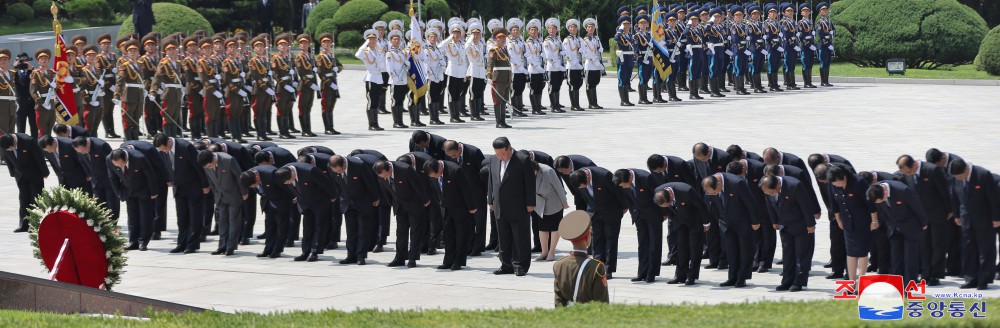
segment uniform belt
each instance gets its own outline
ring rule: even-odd
[[[82,91],[81,90],[78,86],[77,88],[73,88],[72,90],[74,93]]]
[[[495,67],[494,66],[493,71],[509,71],[512,69],[509,67]]]
[[[179,84],[163,84],[163,87],[166,88],[181,88],[183,87]]]
[[[233,79],[232,78],[231,83],[238,83],[242,81],[241,79]]]
[[[310,79],[314,77],[314,75],[310,74],[305,74],[307,75],[302,75],[306,78],[310,78]]]
[[[761,39],[757,39],[754,41],[758,42],[762,42],[765,40]]]
[[[193,79],[195,81],[200,81],[200,77],[195,76]]]
[[[708,43],[708,47],[712,48],[722,46],[725,44],[723,43]]]
[[[632,55],[635,53],[631,51],[624,51],[623,50],[622,55]]]
[[[16,101],[17,100],[15,96],[0,96],[0,100]]]
[[[647,52],[645,51],[641,51],[637,52],[638,54],[643,55]]]
[[[104,77],[108,78],[112,78],[115,77],[115,74],[105,74]]]
[[[779,42],[782,40],[779,38],[776,38],[772,39],[772,42]]]
[[[263,78],[260,78],[259,81],[268,82],[269,80],[269,78],[265,78],[267,77]]]
[[[806,40],[810,40],[814,37],[811,36],[807,36],[802,39]]]
[[[285,76],[280,79],[282,81],[286,81],[290,79],[290,76]]]
[[[687,47],[694,49],[698,48],[702,48],[702,45],[687,45]]]
[[[210,79],[206,82],[211,83],[215,83],[218,81],[215,79]]]
[[[135,83],[126,83],[125,85],[126,87],[137,88],[144,88],[143,84]]]
[[[333,77],[333,73],[327,73],[323,75],[326,77]]]
[[[748,42],[744,41],[740,41],[740,44],[745,44]]]

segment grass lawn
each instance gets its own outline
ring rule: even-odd
[[[5,23],[0,25],[0,35],[5,35],[38,32],[52,32],[52,19],[34,19],[30,21],[14,24]],[[64,20],[60,22],[62,23],[63,30],[82,28],[89,27],[89,25],[81,22],[68,22]]]
[[[1000,76],[993,76],[983,71],[976,71],[973,65],[945,66],[935,69],[907,69],[905,75],[895,75],[889,76],[884,67],[877,68],[859,67],[850,63],[834,63],[831,67],[831,76],[850,77],[902,78],[935,79],[1000,79]],[[815,68],[814,79],[818,79],[818,64]]]
[[[575,326],[596,327],[681,327],[694,326],[739,327],[833,327],[888,326],[969,327],[994,327],[1000,325],[1000,314],[987,312],[987,319],[930,318],[927,310],[921,319],[905,318],[901,321],[879,324],[857,319],[857,306],[855,301],[841,301],[830,300],[806,302],[767,302],[702,306],[691,305],[651,306],[590,304],[560,309],[467,311],[394,311],[384,312],[365,310],[348,313],[336,311],[310,312],[296,312],[266,315],[245,313],[231,315],[218,313],[176,315],[172,314],[154,314],[150,321],[128,320],[0,310],[0,327],[107,327],[262,327],[285,326],[310,327],[565,327]],[[988,303],[997,304],[1000,299],[985,299]]]

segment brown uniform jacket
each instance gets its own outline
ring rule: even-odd
[[[120,98],[122,102],[135,104],[142,101],[144,96],[142,84],[143,82],[141,67],[136,63],[124,58],[119,61],[115,98]]]
[[[276,87],[274,92],[294,94],[295,93],[289,93],[284,87],[287,85],[292,85],[292,77],[290,72],[292,64],[290,59],[279,54],[275,54],[271,61],[271,65]]]
[[[14,111],[17,109],[17,104],[15,92],[15,84],[14,80],[16,71],[12,70],[8,70],[4,72],[0,72],[0,97],[3,97],[7,99],[0,99],[0,109]]]
[[[271,97],[266,94],[266,90],[271,86],[273,82],[270,76],[270,65],[266,56],[256,56],[250,60],[249,65],[250,77],[249,81],[251,81],[253,89],[253,94],[259,97],[263,96],[266,97]]]
[[[98,82],[101,77],[101,70],[96,66],[86,66],[81,69],[81,75],[75,79],[77,79],[77,84],[81,89],[81,95],[83,103],[78,105],[90,105],[94,93],[98,91],[99,86]]]
[[[581,254],[575,252],[558,260],[553,266],[555,280],[554,289],[556,306],[565,306],[574,301],[573,299],[575,291],[577,277],[582,263],[589,258],[585,253]],[[574,303],[585,303],[594,301],[608,303],[609,298],[606,275],[606,269],[605,264],[597,260],[591,259],[587,264],[581,277],[580,290]]]
[[[311,54],[303,53],[297,54],[294,62],[297,76],[298,74],[299,82],[298,91],[303,92],[307,92],[311,91],[311,85],[312,85],[317,83],[316,72],[317,71],[315,58]]]
[[[227,98],[240,97],[239,91],[243,90],[244,80],[241,76],[243,70],[241,61],[237,58],[233,57],[228,57],[223,63],[223,84],[226,88],[224,93]]]
[[[208,97],[212,95],[216,91],[223,92],[218,88],[222,85],[220,68],[216,59],[214,58],[207,58],[203,57],[199,59],[199,77],[203,87],[203,96]]]
[[[493,82],[493,90],[503,97],[506,97],[509,93],[512,81],[512,72],[510,69],[509,55],[505,47],[497,47],[490,50],[487,63],[487,76],[489,76]]]
[[[186,93],[189,95],[201,94],[203,87],[198,71],[199,67],[198,59],[191,55],[185,57],[182,63],[182,70],[183,70]]]
[[[182,96],[181,81],[181,63],[177,61],[171,63],[169,59],[163,58],[158,65],[150,87],[150,91],[157,94],[170,105],[179,104]]]
[[[44,101],[50,89],[51,89],[50,84],[55,77],[55,73],[53,70],[46,68],[36,68],[30,75],[29,91],[36,104],[36,108],[43,108]],[[52,99],[55,99],[54,94]]]
[[[316,56],[316,60],[318,71],[318,77],[321,82],[321,90],[332,91],[333,96],[339,98],[339,90],[331,89],[331,83],[338,84],[338,89],[339,89],[339,83],[337,81],[338,72],[344,71],[343,64],[331,54],[326,53],[322,53]],[[334,70],[336,67],[336,73]]]
[[[154,76],[156,72],[157,67],[160,60],[154,55],[148,53],[142,56],[141,56],[138,62],[142,72],[142,77],[146,90],[150,90],[150,85]]]
[[[113,53],[102,53],[98,58],[99,74],[103,74],[105,84],[104,85],[105,94],[110,95],[111,86],[115,85],[117,76],[116,71],[118,56],[112,52]]]

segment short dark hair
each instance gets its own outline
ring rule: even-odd
[[[204,143],[200,142],[193,142],[192,144],[194,145],[195,149],[199,151],[208,149],[206,145]]]
[[[126,160],[127,156],[127,151],[124,149],[119,148],[112,151],[109,156],[112,162],[113,161],[119,161]]]
[[[762,155],[764,159],[773,161],[777,162],[780,161],[780,151],[773,147],[768,147],[763,151]]]
[[[270,162],[271,160],[271,153],[269,152],[264,151],[260,151],[256,153],[255,153],[254,157],[255,163],[259,165],[266,162]]]
[[[373,167],[376,174],[381,174],[389,170],[390,162],[388,161],[381,160],[377,162],[376,162],[374,166]]]
[[[213,144],[206,146],[206,150],[208,150],[214,152],[223,152],[224,150],[222,144],[217,143],[213,143]]]
[[[427,132],[423,130],[417,130],[412,133],[411,137],[411,141],[414,143],[420,143],[431,140],[430,139],[430,134]]]
[[[733,145],[728,146],[726,150],[726,152],[733,161],[744,158],[744,151],[740,146],[736,144],[731,144]]]
[[[40,148],[44,148],[55,143],[56,139],[50,135],[44,135],[46,136],[42,136],[37,142]]]
[[[864,182],[870,185],[873,184],[878,181],[878,178],[876,174],[870,171],[863,171],[858,174],[858,175]]]
[[[896,163],[897,165],[901,165],[907,168],[912,168],[916,163],[915,164],[915,159],[911,156],[907,154],[905,154],[898,157]]]
[[[719,180],[716,175],[713,174],[706,177],[702,180],[702,185],[709,188],[714,189],[718,188],[718,184]]]
[[[824,182],[828,181],[828,173],[827,173],[830,169],[830,165],[825,163],[821,163],[814,167],[813,170],[814,176],[818,182]]]
[[[647,158],[646,162],[647,168],[651,171],[661,168],[666,167],[667,163],[666,158],[662,155],[656,154],[652,154]]]
[[[807,164],[810,168],[811,169],[815,170],[815,169],[818,165],[826,163],[826,158],[821,154],[817,153],[813,153],[808,156],[807,160]]]
[[[613,174],[612,181],[615,185],[620,184],[624,182],[630,181],[631,175],[629,170],[627,169],[617,169]]]
[[[767,189],[774,189],[778,188],[779,178],[778,180],[776,176],[769,174],[768,174],[761,178],[759,185],[762,189],[766,188]]]
[[[411,157],[407,154],[402,154],[404,155],[400,155],[396,160],[396,161],[404,163],[412,166],[416,164],[412,162]]]
[[[580,185],[587,184],[587,178],[586,173],[582,170],[576,170],[569,175],[569,180],[571,183],[571,187],[575,188],[579,188]]]
[[[71,144],[73,148],[86,146],[88,145],[88,141],[87,137],[79,136],[72,140]]]
[[[207,150],[203,150],[198,153],[197,158],[198,165],[204,167],[209,164],[213,162],[215,159],[215,154],[213,151]]]
[[[783,172],[782,167],[780,164],[767,164],[764,169],[764,173],[767,174],[776,175],[781,176]]]
[[[158,133],[154,136],[153,141],[154,147],[157,147],[166,146],[169,139],[169,138],[170,137],[163,133]]]
[[[447,152],[460,150],[459,149],[459,142],[458,142],[454,140],[446,140],[443,144],[443,150]]]
[[[964,173],[968,168],[968,163],[961,159],[953,160],[949,166],[949,171],[951,175],[958,175]]]
[[[572,166],[572,162],[570,158],[569,157],[564,155],[560,155],[555,158],[553,163],[555,167],[553,168],[569,168]]]
[[[298,156],[302,156],[308,154],[317,152],[316,148],[311,146],[307,146],[298,150],[297,153]]]
[[[0,148],[5,149],[6,149],[14,145],[15,140],[15,136],[12,134],[5,134],[1,136],[0,137]]]
[[[492,146],[495,149],[504,149],[511,148],[511,144],[507,137],[498,137],[493,141]]]
[[[866,196],[868,201],[874,203],[876,200],[881,199],[885,196],[885,190],[880,185],[874,184],[868,188],[866,192]]]
[[[433,173],[431,172],[436,173],[443,168],[441,163],[437,160],[433,160],[429,161],[425,161],[422,168],[424,173],[426,174]]]
[[[692,148],[692,153],[696,155],[700,155],[707,156],[709,155],[709,147],[706,143],[702,142],[697,142],[699,143],[694,144]]]
[[[726,171],[728,173],[736,175],[744,175],[746,170],[742,162],[738,160],[735,160],[727,164]]]
[[[68,125],[59,123],[60,124],[56,124],[53,128],[53,133],[58,134],[56,135],[63,134],[68,134],[72,131],[70,131],[70,127]]]
[[[339,168],[344,166],[346,162],[346,158],[344,156],[340,155],[334,155],[330,157],[329,163],[329,167],[332,168]]]
[[[287,181],[291,179],[291,170],[288,166],[284,166],[275,171],[273,177],[276,183],[284,184]]]
[[[944,155],[944,153],[938,149],[936,148],[929,148],[925,154],[925,159],[929,162],[936,163],[942,159]]]
[[[316,165],[314,157],[309,155],[310,154],[302,154],[298,156],[298,162],[303,163],[309,164]]]
[[[838,181],[843,179],[847,179],[848,183],[851,183],[850,178],[854,177],[854,173],[844,165],[835,163],[827,166],[830,167],[827,169],[826,176],[828,181]]]
[[[253,169],[251,169],[241,173],[239,177],[239,183],[243,186],[247,187],[251,186],[256,183],[256,174],[253,173]]]

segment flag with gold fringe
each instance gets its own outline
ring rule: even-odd
[[[55,111],[57,122],[69,125],[77,125],[80,119],[74,92],[74,80],[70,73],[73,63],[68,62],[67,51],[67,46],[62,35],[62,27],[58,19],[58,9],[53,2],[51,9],[53,16],[53,28],[55,36],[55,44],[53,54],[53,68],[56,73],[55,84],[55,94],[58,102],[53,110]]]
[[[410,28],[411,32],[410,39],[410,47],[411,55],[408,60],[409,62],[408,81],[407,82],[409,89],[412,93],[412,99],[414,103],[418,103],[423,96],[429,91],[429,84],[423,64],[414,57],[422,52],[422,40],[423,32],[422,32],[417,18],[414,14],[414,11],[411,4],[410,14],[411,18]]]
[[[651,12],[653,17],[653,24],[651,29],[653,42],[651,42],[652,60],[655,69],[661,80],[666,80],[668,76],[672,73],[672,69],[670,62],[669,52],[666,48],[666,34],[667,28],[664,16],[660,11],[661,9],[658,3],[654,3],[653,8]]]

